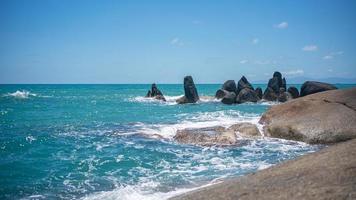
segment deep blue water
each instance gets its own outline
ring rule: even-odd
[[[266,103],[231,105],[223,105],[212,97],[221,85],[196,85],[202,100],[196,104],[178,105],[173,102],[178,96],[183,94],[183,85],[157,85],[169,101],[165,103],[143,98],[151,85],[0,85],[0,199],[163,199],[200,186],[216,182],[222,179],[241,175],[259,170],[288,159],[317,150],[321,146],[313,146],[302,143],[267,138],[249,141],[247,145],[239,147],[203,147],[178,144],[172,139],[176,130],[191,127],[202,127],[220,125],[227,126],[240,121],[248,121],[256,124],[260,116],[272,104]],[[163,139],[148,138],[154,134],[162,135]],[[353,85],[337,85],[341,87],[350,87]]]

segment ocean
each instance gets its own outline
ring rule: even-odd
[[[250,140],[244,145],[232,147],[204,147],[177,143],[172,139],[177,129],[214,126],[218,125],[228,126],[238,122],[251,122],[257,125],[260,116],[274,103],[268,102],[250,103],[235,105],[225,105],[214,99],[215,91],[220,88],[221,84],[197,84],[198,92],[202,100],[195,104],[176,105],[175,100],[184,93],[182,84],[158,84],[158,88],[164,93],[167,103],[144,98],[150,85],[146,84],[80,85],[47,85],[0,85],[0,199],[118,199],[122,200],[145,199],[157,199],[162,200],[201,187],[266,168],[286,160],[295,158],[301,155],[316,151],[323,146],[270,138]],[[340,88],[356,85],[336,85]],[[264,89],[267,85],[255,85]]]

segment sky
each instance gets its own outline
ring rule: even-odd
[[[192,75],[196,83],[222,83],[227,79],[239,80],[243,74],[251,81],[268,80],[277,69],[288,79],[295,77],[326,78],[331,77],[356,78],[356,1],[330,0],[290,0],[257,1],[251,0],[236,1],[218,0],[178,0],[174,1],[158,0],[145,1],[129,0],[96,0],[0,0],[0,83],[177,83],[182,83],[184,75]]]

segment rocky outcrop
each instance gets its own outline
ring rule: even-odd
[[[260,99],[255,91],[249,88],[245,88],[241,90],[236,98],[236,103],[255,102],[256,102],[260,100]]]
[[[290,93],[285,91],[285,88],[280,88],[278,99],[279,102],[285,102],[292,99],[292,97]]]
[[[282,74],[280,72],[276,71],[277,72],[274,72],[273,76],[268,82],[268,84],[263,96],[263,100],[264,99],[268,101],[277,101],[280,94],[280,88],[284,88],[285,91],[286,89],[286,79],[284,78],[282,78]]]
[[[222,103],[230,105],[236,102],[236,96],[235,92],[227,92],[227,94],[225,94],[225,95],[222,99],[221,101]]]
[[[238,139],[237,135],[241,137],[246,139],[259,137],[261,135],[256,125],[249,123],[245,122],[243,123],[239,123],[231,126],[227,128],[220,126],[209,127],[178,130],[174,138],[177,142],[186,144],[190,144],[206,146],[219,145],[238,145],[242,144],[244,139]]]
[[[220,99],[225,98],[223,97],[229,93],[229,92],[225,90],[221,89],[220,89],[216,91],[215,97],[216,99]]]
[[[299,92],[297,88],[293,86],[289,87],[287,91],[291,94],[292,98],[298,98],[299,96]]]
[[[300,95],[301,97],[312,94],[329,90],[333,90],[338,88],[334,86],[334,85],[326,83],[313,81],[307,81],[302,85]]]
[[[192,103],[196,103],[199,99],[198,93],[196,88],[192,77],[190,76],[186,76],[184,79],[184,89],[185,95],[175,101],[179,104]]]
[[[151,90],[148,91],[145,97],[149,98],[153,98],[159,100],[166,101],[166,100],[163,95],[163,94],[157,87],[155,83],[154,82],[151,86]]]
[[[334,143],[351,139],[356,138],[356,88],[350,88],[352,89],[336,90],[332,90],[318,93],[295,99],[292,100],[283,104],[273,106],[260,118],[260,123],[264,124],[264,129],[265,135],[272,137],[295,140],[311,143]]]
[[[171,198],[171,200],[242,200],[254,200],[258,199],[271,200],[299,200],[303,199],[308,200],[321,200],[356,199],[356,193],[355,187],[356,183],[356,139],[328,147],[318,152],[302,156],[302,157],[244,176],[224,181],[220,183],[189,192],[176,197]]]

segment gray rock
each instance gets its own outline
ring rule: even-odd
[[[238,95],[241,90],[247,88],[253,90],[254,90],[253,86],[250,84],[245,76],[242,76],[240,80],[239,79],[236,93]]]
[[[298,98],[299,96],[299,92],[297,88],[293,86],[289,87],[287,91],[291,94],[292,98]]]
[[[149,98],[153,98],[159,100],[166,101],[166,100],[163,95],[163,94],[157,87],[155,83],[154,82],[151,86],[151,90],[148,91],[145,97]]]
[[[312,94],[324,91],[338,89],[334,85],[326,83],[313,81],[307,81],[302,85],[300,95],[301,97]]]
[[[331,90],[310,95],[291,100],[283,104],[273,106],[260,118],[260,123],[264,124],[264,131],[266,136],[295,140],[311,143],[320,143],[325,144],[330,143],[334,143],[351,139],[356,138],[356,88],[349,88],[351,89],[335,90]]]
[[[276,94],[272,88],[268,87],[267,87],[263,95],[263,99],[269,101],[276,101],[278,98],[277,94]]]
[[[255,90],[256,93],[260,100],[261,98],[262,100],[263,93],[261,88],[259,87],[258,86]]]
[[[236,103],[254,102],[256,102],[260,100],[260,99],[257,94],[254,90],[247,88],[245,88],[241,90],[236,98]]]
[[[186,76],[184,79],[184,89],[185,95],[177,100],[175,101],[179,104],[190,103],[196,103],[199,99],[198,93],[196,88],[192,77],[190,76]]]
[[[217,91],[215,95],[215,98],[220,99],[221,99],[230,92],[227,91],[222,89],[220,89],[218,90]]]
[[[230,130],[234,132],[240,136],[247,137],[257,137],[261,136],[261,134],[259,130],[256,125],[246,122],[241,123],[235,124],[231,126],[226,130]]]
[[[229,92],[222,98],[221,102],[225,104],[230,104],[228,105],[235,103],[236,99],[236,94],[233,92]]]
[[[225,82],[222,87],[222,90],[225,90],[229,92],[236,92],[237,89],[236,84],[234,80],[229,80]]]

